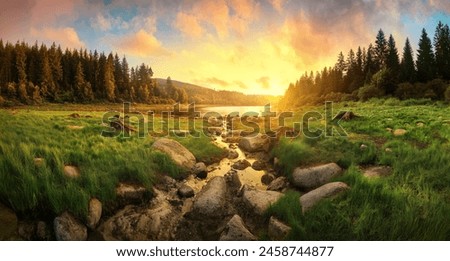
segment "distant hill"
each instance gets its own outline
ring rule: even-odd
[[[192,84],[178,81],[172,79],[173,86],[177,88],[184,89],[188,95],[189,99],[189,102],[194,102],[197,104],[205,104],[245,106],[251,106],[264,105],[268,103],[277,104],[281,96],[257,95],[247,95],[240,92],[232,91],[227,91],[221,90],[217,91],[212,89]],[[159,87],[164,89],[166,86],[166,79],[155,78],[156,82]]]

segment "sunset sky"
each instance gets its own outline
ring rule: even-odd
[[[420,31],[424,26],[432,38],[438,20],[450,25],[450,0],[399,1],[363,0],[297,0],[172,0],[103,0],[0,0],[0,38],[14,43],[18,40],[23,40],[32,44],[36,41],[49,44],[55,42],[65,48],[84,48],[106,52],[115,51],[121,56],[126,55],[130,65],[134,66],[144,62],[152,67],[156,77],[163,78],[170,76],[174,79],[217,89],[236,90],[246,93],[283,94],[289,83],[296,80],[306,70],[315,71],[334,64],[340,50],[347,54],[349,49],[367,45],[373,42],[379,28],[383,28],[385,35],[394,34],[400,54],[406,37],[410,37],[414,50],[416,50]]]

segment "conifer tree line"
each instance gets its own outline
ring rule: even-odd
[[[326,67],[320,72],[305,72],[295,84],[291,83],[280,103],[281,108],[300,106],[306,104],[320,103],[326,101],[367,100],[371,98],[388,96],[403,99],[410,99],[427,98],[435,100],[450,100],[450,31],[448,25],[439,21],[432,40],[425,29],[422,30],[415,59],[414,51],[407,37],[401,55],[393,35],[386,36],[382,29],[379,30],[374,42],[367,47],[359,47],[355,50],[351,49],[346,55],[339,53],[336,64],[332,67]]]
[[[153,78],[153,71],[148,65],[142,64],[134,68],[129,66],[126,57],[121,58],[117,55],[94,52],[83,49],[63,50],[54,43],[49,47],[43,44],[38,45],[37,41],[32,47],[22,41],[14,44],[8,42],[4,43],[0,38],[0,104],[38,104],[44,102],[72,102],[83,103],[97,101],[119,102],[126,101],[149,103],[188,103],[188,96],[184,89],[174,87],[169,76],[166,86],[159,87]]]

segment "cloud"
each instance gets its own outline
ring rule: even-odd
[[[111,29],[112,25],[111,20],[99,13],[98,15],[97,13],[96,19],[92,19],[92,21],[91,23],[93,28],[97,28],[103,31],[107,31]]]
[[[85,42],[81,41],[77,33],[74,28],[70,27],[58,28],[52,28],[46,27],[42,29],[31,28],[31,36],[44,42],[50,43],[54,42],[61,45],[64,48],[86,48]]]
[[[283,7],[286,1],[287,0],[269,0],[270,3],[274,9],[280,13],[283,12]]]
[[[146,57],[154,55],[159,56],[163,56],[170,55],[170,52],[164,48],[162,46],[161,42],[152,34],[142,29],[135,33],[130,35],[126,35],[112,40],[115,42],[114,47],[115,47],[122,52],[132,55],[142,57]]]
[[[447,13],[450,13],[450,2],[447,0],[429,0],[429,2],[430,6],[431,6],[437,9],[437,10],[441,10]]]
[[[226,87],[230,86],[230,83],[226,81],[219,79],[215,77],[209,77],[211,78],[207,78],[202,81],[212,85],[217,85],[221,87]]]
[[[255,81],[260,84],[263,89],[270,89],[271,85],[270,87],[270,78],[266,76],[264,76],[260,78]]]
[[[238,86],[236,87],[239,87],[241,89],[248,89],[248,86],[244,83],[241,81],[235,81],[232,83]]]
[[[203,33],[203,29],[200,25],[198,19],[193,15],[187,14],[183,12],[179,12],[174,23],[174,26],[180,30],[180,31],[186,35],[193,37],[200,37]]]

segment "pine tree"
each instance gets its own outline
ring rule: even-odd
[[[123,83],[124,95],[125,99],[129,99],[131,98],[130,81],[130,72],[128,63],[125,57],[125,55],[122,60],[122,69],[121,67],[123,78]]]
[[[104,76],[104,85],[106,93],[106,99],[111,102],[115,100],[116,96],[115,95],[115,90],[116,88],[114,74],[114,59],[112,55],[113,54],[109,54],[105,67]]]
[[[440,20],[437,26],[434,38],[435,55],[437,72],[439,77],[444,78],[442,79],[450,80],[450,33],[449,26],[443,24]]]
[[[374,60],[376,71],[377,71],[386,66],[387,57],[388,53],[388,48],[384,32],[380,29],[376,37],[375,45],[374,50]],[[374,73],[376,72],[371,72]]]
[[[364,66],[364,74],[365,78],[364,83],[367,84],[371,82],[372,77],[375,72],[376,74],[376,65],[374,59],[374,52],[372,44],[370,44],[367,50],[366,58]]]
[[[387,56],[386,65],[388,69],[392,71],[395,75],[398,73],[399,65],[399,61],[398,50],[397,50],[395,41],[392,35],[392,33],[389,37],[387,49]]]
[[[436,76],[435,61],[434,53],[433,53],[431,41],[427,34],[425,29],[423,29],[421,37],[419,41],[419,46],[416,65],[417,67],[417,77],[420,82],[426,82],[432,80]]]
[[[403,51],[402,60],[400,66],[400,80],[401,82],[405,82],[414,83],[416,79],[416,71],[414,62],[413,57],[413,51],[410,44],[409,40],[407,37]]]

